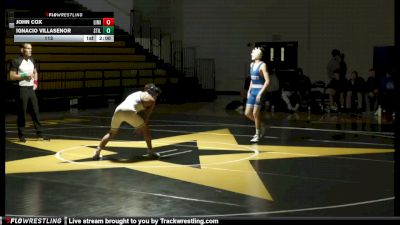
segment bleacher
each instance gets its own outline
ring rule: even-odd
[[[37,43],[32,43],[33,47],[32,55],[36,61],[39,74],[39,86],[37,93],[41,106],[41,110],[64,110],[69,108],[69,103],[71,99],[78,99],[80,108],[101,107],[106,106],[109,99],[112,98],[117,102],[123,98],[127,91],[141,88],[145,84],[151,82],[168,90],[170,89],[166,86],[179,83],[179,74],[173,74],[167,69],[160,68],[156,60],[152,57],[147,56],[142,50],[142,54],[124,41],[114,41],[116,42],[96,43],[53,43],[49,42]],[[20,47],[20,43],[14,43],[13,37],[6,37],[6,45],[5,66],[8,75],[11,60],[19,55]],[[11,81],[7,75],[7,84],[8,92],[7,101],[11,112],[13,108],[16,85],[16,81]]]

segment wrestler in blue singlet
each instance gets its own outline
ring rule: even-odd
[[[265,77],[261,74],[260,69],[264,62],[260,62],[256,67],[254,63],[253,62],[252,68],[250,68],[251,81],[252,83],[250,92],[250,96],[248,97],[246,105],[250,107],[260,107],[265,103],[264,96],[259,100],[261,101],[256,101],[256,98],[263,86],[265,82]]]

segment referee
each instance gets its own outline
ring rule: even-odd
[[[23,43],[20,47],[21,55],[13,60],[10,69],[10,79],[19,81],[18,83],[19,91],[19,95],[17,99],[18,105],[18,116],[17,120],[19,141],[22,142],[26,142],[24,133],[26,122],[26,114],[29,101],[30,101],[32,105],[33,111],[30,112],[34,126],[36,130],[37,138],[45,140],[49,140],[49,138],[43,136],[39,116],[39,110],[38,101],[36,96],[35,91],[38,87],[38,74],[34,63],[34,59],[31,57],[32,53],[32,45],[29,43]]]

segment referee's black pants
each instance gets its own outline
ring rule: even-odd
[[[38,102],[35,91],[33,90],[33,86],[19,86],[18,110],[18,116],[17,120],[18,130],[18,134],[20,138],[24,137],[24,133],[26,124],[26,114],[28,106],[29,101],[30,101],[32,106],[32,110],[30,112],[34,127],[36,129],[36,133],[39,137],[42,133],[41,125],[39,117],[39,109]]]

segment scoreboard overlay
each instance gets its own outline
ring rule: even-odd
[[[113,12],[52,12],[36,13],[14,12],[14,21],[9,25],[13,30],[14,38],[14,42],[114,42],[114,19]]]

